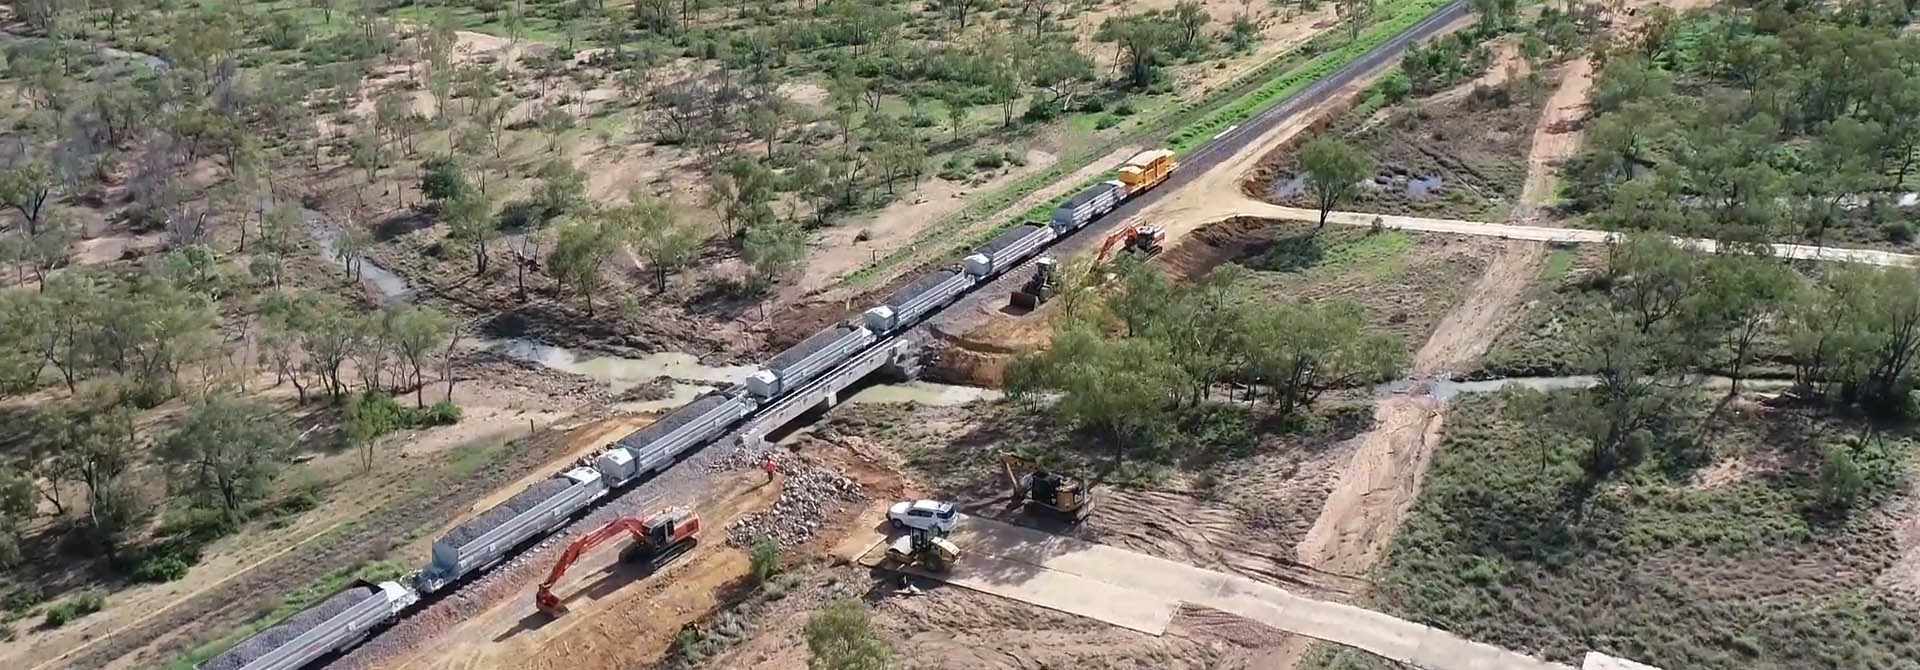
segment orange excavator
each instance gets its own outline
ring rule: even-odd
[[[1107,261],[1116,244],[1121,244],[1124,251],[1135,252],[1150,256],[1162,251],[1166,236],[1165,231],[1156,226],[1142,224],[1126,227],[1109,234],[1104,240],[1094,263],[1095,268]]]
[[[672,507],[643,519],[628,517],[618,518],[578,538],[567,547],[555,564],[546,580],[540,584],[536,596],[536,606],[542,612],[556,618],[566,613],[567,609],[561,599],[552,590],[571,566],[583,555],[598,545],[627,533],[635,543],[622,554],[622,559],[646,563],[656,568],[691,549],[697,542],[702,526],[698,515],[686,507]]]

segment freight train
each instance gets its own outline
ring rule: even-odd
[[[1017,225],[965,256],[958,268],[939,269],[904,285],[856,319],[835,324],[773,356],[742,384],[705,394],[619,441],[592,460],[535,484],[445,533],[434,543],[429,563],[405,579],[377,584],[358,583],[264,631],[196,667],[200,670],[297,670],[329,654],[349,649],[370,635],[375,628],[405,614],[427,598],[462,579],[482,573],[532,543],[556,531],[605,496],[671,465],[679,456],[716,439],[763,407],[770,406],[879,342],[900,333],[977,286],[982,285],[1166,179],[1177,165],[1173,151],[1153,150],[1135,155],[1119,168],[1117,180],[1102,182],[1074,195],[1054,210],[1046,225]]]

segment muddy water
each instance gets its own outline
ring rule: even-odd
[[[726,385],[741,382],[756,369],[752,366],[709,366],[701,364],[696,356],[678,352],[662,352],[638,358],[582,354],[566,348],[524,339],[502,339],[488,342],[489,348],[515,358],[565,372],[585,376],[609,383],[617,393],[664,376],[677,380],[676,384],[701,388]]]
[[[1467,381],[1433,380],[1400,380],[1376,386],[1376,392],[1383,394],[1416,393],[1424,386],[1426,392],[1442,402],[1446,402],[1463,393],[1495,393],[1510,384],[1541,391],[1590,388],[1599,384],[1599,377],[1590,375],[1546,377],[1523,377]],[[1791,387],[1791,380],[1769,379],[1749,379],[1742,382],[1742,388],[1749,390],[1775,390]],[[1726,388],[1732,381],[1727,377],[1709,376],[1695,379],[1691,385],[1703,388]]]
[[[362,258],[358,261],[362,282],[375,290],[383,303],[404,301],[412,296],[413,290],[409,283],[397,274],[373,261]],[[341,229],[333,224],[321,213],[311,209],[301,208],[303,226],[311,237],[325,252],[325,258],[345,269],[347,261],[339,252],[342,235]]]
[[[957,406],[980,400],[997,400],[1004,397],[1004,392],[996,389],[918,381],[909,381],[904,383],[872,385],[861,389],[843,401],[847,403],[868,404],[915,403],[934,406]]]

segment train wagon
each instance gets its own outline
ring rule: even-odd
[[[1052,228],[1033,225],[1019,225],[998,236],[964,259],[964,264],[967,274],[980,278],[988,277],[1008,269],[1056,237]]]
[[[524,541],[546,533],[608,491],[600,472],[592,468],[579,467],[533,485],[491,509],[452,529],[434,543],[431,565],[421,573],[418,584],[421,591],[429,593],[476,570],[489,566]]]
[[[875,335],[864,327],[844,323],[831,326],[796,344],[770,359],[763,368],[749,377],[747,383],[749,391],[757,398],[767,399],[776,397],[795,389],[842,362],[854,353],[875,341]]]
[[[415,592],[395,582],[372,583],[357,581],[338,593],[237,644],[223,653],[195,666],[199,670],[296,670],[326,654],[350,648],[365,638],[369,631],[398,614],[419,600]]]
[[[1063,236],[1110,212],[1126,199],[1129,189],[1124,183],[1117,181],[1105,181],[1083,190],[1064,202],[1053,211],[1050,224],[1058,235]]]
[[[608,487],[617,487],[649,472],[663,469],[684,451],[713,439],[754,409],[754,403],[737,391],[732,394],[717,392],[702,396],[618,441],[615,447],[602,454],[595,462],[595,468],[606,478]]]
[[[914,322],[924,314],[949,302],[972,285],[974,279],[964,273],[951,270],[940,270],[928,274],[895,291],[885,299],[881,305],[868,309],[865,313],[865,321],[867,328],[877,334],[885,334]]]

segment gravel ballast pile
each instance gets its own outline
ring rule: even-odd
[[[948,270],[940,270],[931,273],[897,290],[886,298],[882,303],[897,310],[936,287],[949,281],[958,273]]]
[[[536,484],[468,522],[453,529],[441,537],[439,541],[453,547],[462,547],[485,534],[560,494],[574,485],[573,481],[564,477],[557,477]]]
[[[781,451],[742,447],[736,449],[709,467],[714,472],[734,469],[759,468],[770,454],[774,459],[777,469],[783,476],[781,493],[771,510],[750,514],[727,524],[728,543],[738,547],[748,547],[763,537],[772,537],[780,547],[789,548],[800,545],[810,539],[836,505],[865,502],[867,498],[858,483],[841,472],[804,459],[793,457]]]
[[[786,370],[804,361],[808,356],[837,344],[854,332],[857,328],[847,324],[836,324],[818,332],[769,359],[763,368],[784,375]]]
[[[1025,239],[1039,229],[1039,226],[1031,225],[1020,225],[1005,232],[975,250],[975,253],[992,256],[997,252],[1013,245]]]
[[[656,420],[645,427],[620,439],[616,445],[633,451],[637,455],[645,454],[650,447],[670,433],[705,416],[715,408],[729,401],[727,397],[717,394],[711,394],[696,399],[684,406]]]
[[[341,592],[312,607],[294,614],[279,625],[270,628],[200,665],[201,670],[236,670],[292,641],[322,623],[373,597],[378,597],[378,589],[356,586]]]

